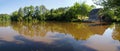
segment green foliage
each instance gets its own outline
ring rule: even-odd
[[[116,20],[115,19],[114,13],[115,14],[113,10],[105,9],[101,9],[98,14],[102,16],[106,16],[104,17],[108,18],[112,20]]]
[[[3,22],[10,21],[10,16],[7,14],[0,14],[0,22]]]
[[[89,13],[92,8],[92,7],[84,3],[80,4],[79,3],[75,3],[72,7],[70,7],[66,14],[67,16],[66,15],[67,18],[65,19],[72,21],[80,20],[84,20],[85,18],[86,17],[87,17]]]
[[[24,16],[23,9],[21,7],[18,11],[18,21],[22,21]]]
[[[18,21],[18,12],[16,11],[12,13],[11,18],[12,21]]]
[[[120,0],[92,0],[98,5],[100,5],[104,7],[105,11],[103,11],[109,13],[109,16],[111,16],[113,20],[118,21],[120,21]],[[115,12],[113,13],[116,13],[111,15],[111,13]],[[110,10],[109,12],[107,11]],[[112,9],[112,12],[111,11]],[[113,17],[113,15],[114,15],[114,16]]]
[[[84,17],[84,20],[86,16],[88,16],[89,12],[92,10],[92,7],[84,3],[81,4],[81,17]],[[83,19],[83,18],[82,18]]]
[[[81,4],[76,2],[73,6],[69,7],[61,7],[56,9],[52,9],[48,10],[44,5],[38,6],[35,7],[31,5],[32,6],[28,6],[23,8],[19,8],[19,10],[12,13],[11,16],[11,20],[14,21],[19,21],[20,22],[25,21],[29,22],[34,21],[32,22],[45,21],[72,21],[83,20],[85,16],[86,18],[88,15],[88,14],[92,8],[92,7],[84,3]]]
[[[69,10],[67,10],[66,15],[66,20],[71,21],[75,20],[73,19],[78,19],[78,15],[80,14],[80,4],[79,3],[75,3],[72,7],[69,8]]]
[[[46,20],[51,21],[65,21],[64,17],[65,15],[65,13],[68,8],[69,7],[61,8],[63,7],[56,9],[52,9],[48,12],[45,14],[46,18]]]

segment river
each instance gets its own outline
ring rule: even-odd
[[[93,23],[88,23],[72,22],[44,22],[34,23],[12,22],[3,22],[5,23],[0,23],[0,51],[120,51],[120,24],[116,23],[114,23],[107,25],[97,25]]]

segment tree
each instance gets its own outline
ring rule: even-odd
[[[10,16],[7,14],[0,14],[0,22],[3,22],[10,21]]]
[[[78,19],[78,15],[80,14],[80,4],[76,2],[73,6],[68,9],[70,10],[67,10],[65,18],[67,21],[75,21],[73,20]]]
[[[22,8],[21,7],[18,11],[18,21],[23,21],[24,13]]]
[[[61,7],[56,9],[52,9],[48,10],[44,5],[38,6],[35,7],[31,5],[32,6],[28,6],[23,8],[19,8],[19,10],[12,13],[11,18],[12,21],[29,21],[27,22],[31,21],[29,22],[33,21],[31,22],[38,21],[74,21],[83,20],[82,16],[83,17],[89,16],[88,15],[88,14],[92,7],[84,3],[81,4],[76,2],[73,6],[69,7]]]
[[[28,8],[30,7],[24,7],[24,17],[27,17],[29,13],[29,9]]]
[[[34,6],[30,5],[32,6],[26,7],[24,7],[24,20],[27,21],[32,21],[32,20],[34,17]]]
[[[104,10],[113,10],[115,14],[113,15],[117,17],[117,19],[115,20],[120,21],[120,0],[93,0],[95,4],[100,5],[104,7]]]
[[[87,17],[89,13],[92,9],[92,7],[86,4],[84,3],[86,2],[82,3],[80,7],[81,8],[80,12],[81,10],[80,15],[82,20],[86,18],[84,17]]]
[[[79,3],[75,3],[72,7],[70,7],[66,14],[66,20],[72,21],[83,20],[83,16],[84,17],[87,17],[89,13],[92,8],[92,7],[84,3],[80,4]],[[84,19],[85,19],[86,18],[84,18]]]
[[[29,8],[29,13],[28,18],[29,16],[29,21],[33,19],[34,17],[34,7],[31,5]]]
[[[11,21],[18,21],[18,12],[16,11],[14,11],[11,16]]]
[[[39,6],[36,6],[35,9],[34,18],[37,19],[38,19],[39,16],[40,18],[40,11]]]
[[[34,7],[31,5],[29,8],[29,16],[33,16],[34,12]]]
[[[45,13],[49,10],[43,5],[41,5],[40,8],[40,15],[41,15],[39,19],[43,21],[44,20],[46,20],[45,15]]]

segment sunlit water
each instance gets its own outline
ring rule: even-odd
[[[48,22],[32,23],[24,23],[20,22],[14,23],[16,22],[9,23],[11,22],[8,22],[4,23],[0,23],[0,51],[120,51],[120,24],[103,25],[97,25],[90,23],[74,23],[52,22]]]

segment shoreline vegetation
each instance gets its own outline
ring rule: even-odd
[[[22,8],[20,8],[16,11],[15,11],[10,14],[0,14],[0,22],[4,22],[8,21],[15,22],[37,22],[44,21],[42,22],[47,21],[51,21],[66,22],[89,22],[84,20],[88,20],[89,18],[89,14],[92,9],[95,9],[95,6],[93,5],[90,6],[84,2],[82,3],[76,3],[78,2],[74,3],[74,5],[69,7],[62,7],[55,9],[47,9],[44,5],[38,6],[31,6],[33,5],[29,6],[26,6]],[[111,22],[119,22],[119,20],[117,16],[114,16],[114,11],[112,10],[108,10],[110,11],[106,10],[108,11],[104,13],[105,9],[104,8],[100,10],[98,14],[101,15],[107,15],[107,17],[110,17],[112,19]]]
[[[76,2],[73,6],[69,7],[62,7],[55,9],[49,9],[51,10],[47,9],[44,5],[39,6],[35,6],[35,7],[31,5],[32,6],[27,6],[23,8],[20,8],[16,11],[15,11],[9,15],[7,14],[0,14],[1,20],[1,21],[5,21],[9,20],[19,22],[28,21],[26,22],[34,21],[32,22],[47,21],[57,21],[68,22],[81,21],[88,18],[89,13],[93,8],[93,6],[90,6],[85,3],[81,3],[81,4]]]

